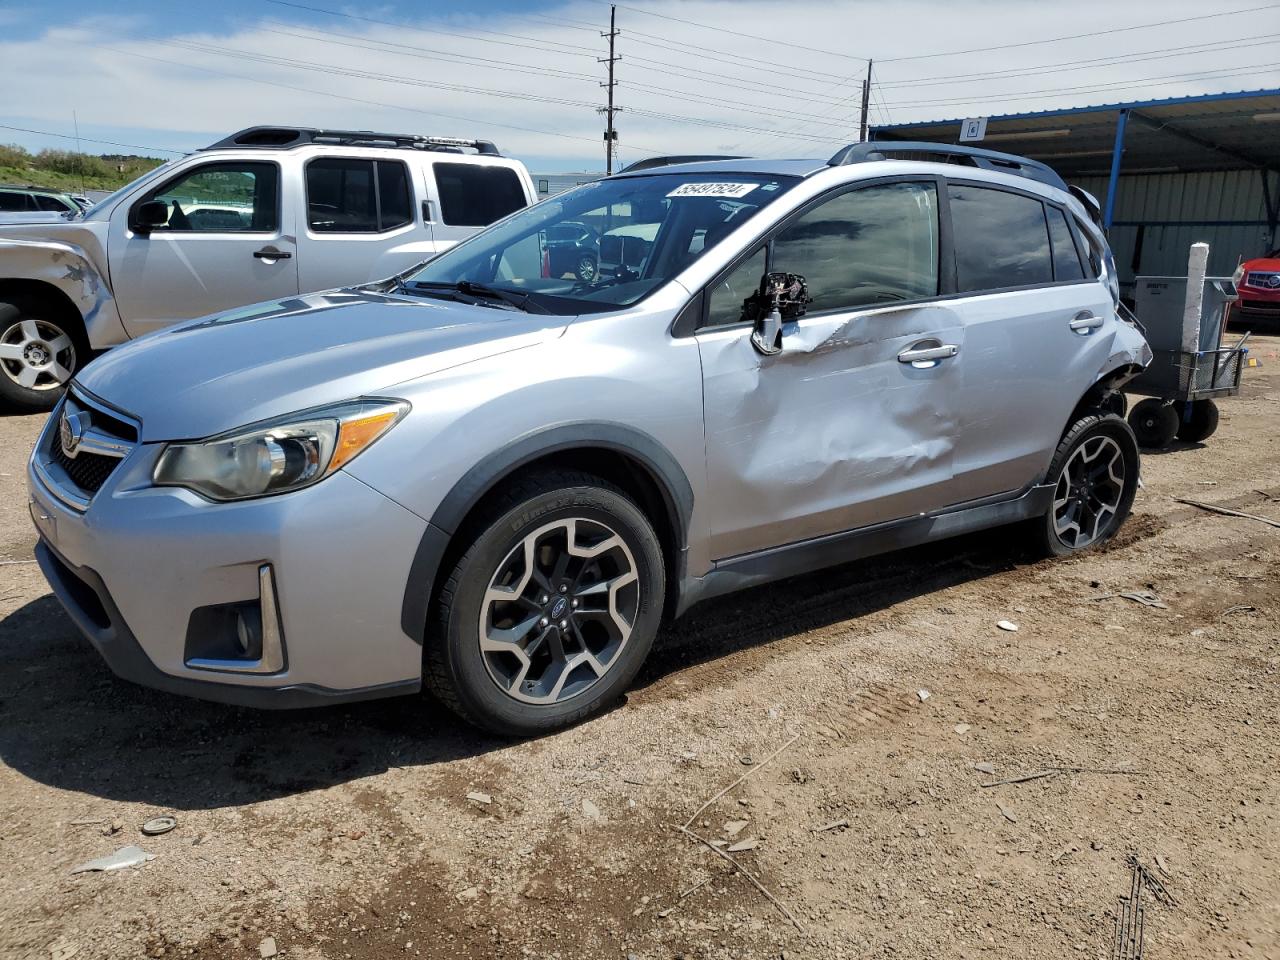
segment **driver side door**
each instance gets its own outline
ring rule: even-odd
[[[719,561],[946,507],[958,421],[953,404],[961,383],[963,324],[950,302],[940,299],[950,281],[939,268],[944,245],[938,181],[931,179],[877,181],[827,194],[782,223],[769,240],[732,265],[705,291],[702,324],[696,335],[703,365],[705,426],[712,556]],[[763,356],[751,344],[752,325],[743,319],[743,300],[757,289],[765,271],[804,275],[812,301],[805,316],[784,325],[781,353]]]

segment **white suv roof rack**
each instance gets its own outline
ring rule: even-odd
[[[502,156],[497,147],[490,141],[458,138],[386,133],[363,130],[359,131],[270,126],[256,126],[242,130],[208,146],[203,150],[252,148],[283,150],[314,144],[354,147],[412,149],[445,152],[461,152],[465,148],[474,149],[477,154],[487,156]]]

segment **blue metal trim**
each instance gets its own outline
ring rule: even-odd
[[[1218,102],[1241,99],[1250,99],[1262,96],[1280,96],[1280,88],[1203,95],[1188,97],[1126,102],[1063,109],[990,116],[989,122],[1070,116],[1086,113],[1103,113],[1114,111],[1186,104]],[[963,118],[874,126],[871,131],[910,129],[963,123]]]
[[[1186,226],[1205,227],[1267,226],[1271,226],[1266,220],[1120,220],[1112,222],[1111,226],[1118,227],[1135,227],[1139,226],[1158,227],[1182,227]]]
[[[1124,147],[1124,141],[1129,114],[1129,109],[1121,109],[1118,113],[1111,167],[1104,210],[1103,225],[1103,230],[1110,230],[1112,223],[1117,189]]]

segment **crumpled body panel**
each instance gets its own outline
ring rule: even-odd
[[[82,246],[69,240],[0,238],[0,280],[10,278],[47,283],[65,294],[80,312],[91,345],[97,349],[127,340],[107,278],[98,269],[91,254]]]

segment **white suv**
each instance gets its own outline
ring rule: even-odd
[[[521,162],[505,157],[489,141],[278,127],[253,127],[158,168],[69,221],[5,224],[0,231],[0,402],[24,409],[50,409],[73,373],[98,351],[180,320],[260,302],[388,277],[427,259],[536,199],[532,180]]]

